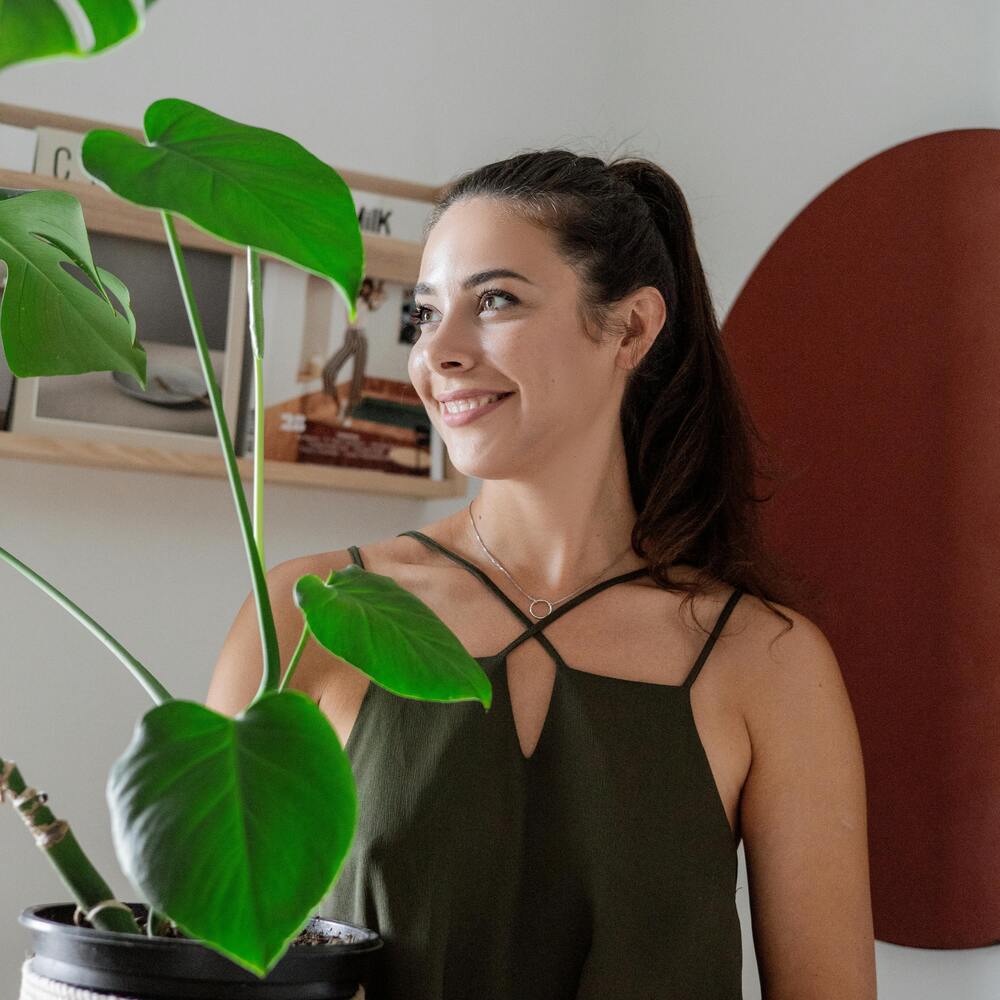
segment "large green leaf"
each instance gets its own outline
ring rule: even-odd
[[[126,39],[141,29],[143,21],[142,14],[130,0],[77,0],[93,31],[93,44],[87,49],[81,48],[70,25],[57,0],[0,0],[0,68],[30,60],[61,55],[85,56],[99,52]]]
[[[155,909],[167,915],[181,930],[261,977],[278,961],[336,879],[353,839],[357,814],[356,790],[350,763],[326,717],[301,691],[269,692],[233,720],[191,701],[175,700],[151,709],[138,724],[131,743],[110,773],[107,790],[115,849],[123,871]]]
[[[356,210],[349,188],[337,172],[293,140],[277,132],[242,124],[181,99],[162,99],[150,105],[144,116],[147,145],[119,132],[94,130],[83,139],[82,158],[86,171],[118,195],[139,205],[182,215],[198,227],[222,239],[258,249],[331,280],[344,297],[353,320],[364,269],[364,250]]]
[[[493,690],[487,675],[454,634],[424,602],[389,577],[353,566],[332,573],[326,582],[313,574],[300,578],[295,585],[295,599],[318,643],[362,672],[390,692],[415,699],[444,702],[478,700],[489,710]]]
[[[0,309],[0,333],[10,369],[19,377],[77,374],[94,371],[119,371],[131,373],[145,386],[146,354],[135,341],[135,323],[124,283],[93,263],[80,203],[72,196],[62,191],[35,191],[12,196],[10,191],[0,193],[0,260],[6,262],[8,273]],[[63,268],[64,263],[75,265],[93,284],[92,288]],[[107,289],[117,298],[124,312],[114,307]]]

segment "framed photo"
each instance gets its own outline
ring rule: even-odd
[[[90,232],[94,262],[120,277],[128,287],[137,327],[137,340],[147,352],[147,385],[144,391],[132,375],[114,372],[18,379],[9,426],[11,432],[216,454],[220,447],[201,369],[167,243],[104,232]],[[240,439],[241,396],[248,394],[249,359],[246,290],[246,263],[241,250],[230,252],[185,247],[184,253],[228,424],[237,446]]]
[[[355,322],[350,325],[343,297],[329,282],[270,259],[264,265],[265,386],[264,449],[266,460],[375,469],[395,474],[444,479],[444,452],[421,400],[409,380],[406,364],[415,331],[408,316],[412,307],[412,289],[370,274],[364,277]],[[252,420],[248,418],[246,452],[251,448]]]

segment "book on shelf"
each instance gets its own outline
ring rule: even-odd
[[[330,282],[270,258],[263,266],[264,352],[264,454],[265,460],[374,469],[394,474],[445,479],[444,447],[408,375],[407,358],[416,332],[408,317],[412,307],[412,288],[366,274],[358,300],[356,322],[349,324],[346,303]],[[247,418],[243,453],[252,453],[254,419]]]

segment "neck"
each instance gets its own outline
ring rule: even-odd
[[[624,452],[599,476],[567,475],[563,468],[556,474],[534,476],[531,480],[486,480],[471,506],[473,520],[485,546],[526,591],[538,596],[556,600],[599,574],[602,579],[646,565],[630,548],[631,533],[636,517],[628,486]],[[468,510],[463,510],[463,523],[455,524],[466,550],[475,553],[478,561],[489,561],[471,525]]]

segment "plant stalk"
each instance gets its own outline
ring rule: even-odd
[[[254,358],[254,400],[253,465],[253,518],[255,539],[261,564],[266,567],[263,530],[264,444],[263,356],[264,342],[261,266],[259,251],[248,245],[247,250],[248,276],[248,292],[251,341]]]
[[[307,623],[304,623],[302,632],[297,645],[293,653],[286,671],[278,690],[283,692],[287,687],[309,638],[311,634]]]
[[[72,615],[103,643],[129,669],[157,705],[172,700],[172,696],[151,672],[145,667],[117,640],[77,605],[46,580],[6,550],[0,547],[0,559],[12,566],[52,598]]]
[[[111,889],[84,853],[66,821],[57,820],[45,803],[48,796],[43,792],[35,792],[16,807],[29,830],[76,900],[84,914],[101,902],[116,898]],[[95,913],[91,921],[93,926],[107,931],[139,934],[143,933],[131,912],[117,907],[107,907]],[[0,758],[0,779],[6,774],[6,780],[0,780],[0,802],[4,801],[5,790],[18,798],[25,792],[27,786],[14,762]]]
[[[260,685],[255,700],[265,692],[277,689],[280,679],[280,654],[263,564],[255,542],[251,518],[239,473],[232,439],[222,405],[221,394],[216,380],[196,303],[180,245],[170,212],[160,212],[209,395],[232,494],[236,506],[251,574],[261,640],[264,667]]]

